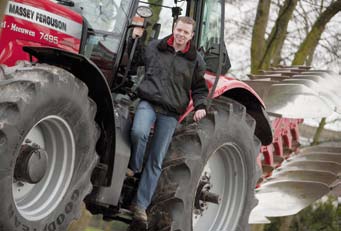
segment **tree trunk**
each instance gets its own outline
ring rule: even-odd
[[[282,58],[281,53],[284,43],[284,39],[282,43],[283,44],[279,44],[272,58],[271,66],[279,66],[281,61],[282,61]]]
[[[270,0],[260,0],[258,4],[257,12],[254,25],[252,34],[251,49],[251,73],[256,73],[258,70],[259,65],[260,61],[264,55],[265,51],[265,35],[267,24],[269,18],[269,14],[271,2]]]
[[[265,225],[263,224],[255,224],[251,226],[251,231],[264,231]]]
[[[290,226],[294,217],[295,216],[287,216],[285,217],[281,217],[280,220],[280,226],[278,230],[279,231],[291,231],[290,228]]]
[[[151,25],[153,25],[158,22],[158,21],[160,17],[161,7],[159,6],[151,5],[154,4],[158,4],[162,5],[163,4],[163,0],[160,3],[160,0],[149,0],[147,1],[151,4],[150,6],[153,12],[153,15],[147,20],[153,24]],[[146,30],[146,40],[144,41],[149,41],[152,35],[152,31],[153,29],[150,25]]]
[[[318,145],[320,142],[320,137],[325,125],[326,125],[326,118],[322,118],[317,129],[313,139],[313,143],[312,141],[311,145]]]
[[[290,20],[297,5],[298,0],[286,0],[280,10],[278,17],[269,37],[266,43],[266,50],[264,55],[261,61],[260,61],[258,69],[268,69],[272,65],[278,65],[278,63],[273,63],[274,59],[278,62],[284,42],[286,38],[288,24]]]
[[[312,57],[320,39],[323,32],[327,23],[331,20],[331,18],[341,11],[341,0],[338,0],[334,2],[323,12],[322,12],[312,27],[311,31],[308,34],[305,39],[302,43],[298,51],[296,52],[292,65],[301,65],[308,64],[307,60],[308,61],[311,61],[311,57]]]

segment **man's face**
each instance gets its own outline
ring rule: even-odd
[[[192,38],[194,34],[193,31],[193,25],[191,24],[184,23],[180,21],[174,26],[173,34],[174,36],[174,43],[175,43],[180,46],[186,45],[188,41],[190,41]]]

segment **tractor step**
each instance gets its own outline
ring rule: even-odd
[[[123,222],[127,224],[131,224],[132,222],[133,213],[129,210],[125,209],[120,209],[118,213],[110,214],[109,213],[103,214],[103,220],[107,221],[111,221],[115,220]]]

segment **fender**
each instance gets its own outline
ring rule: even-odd
[[[97,106],[97,111],[95,119],[101,130],[101,135],[97,144],[96,149],[100,157],[100,162],[106,164],[109,170],[106,174],[106,184],[110,181],[112,168],[115,156],[115,129],[114,108],[111,95],[111,91],[105,78],[101,71],[88,59],[82,55],[69,52],[54,48],[40,47],[25,47],[22,49],[31,56],[35,57],[40,63],[45,63],[63,68],[71,73],[86,84],[89,90],[89,97],[94,100]]]
[[[247,113],[253,117],[256,121],[256,125],[255,134],[261,141],[263,145],[267,145],[272,143],[273,138],[273,134],[272,130],[271,123],[265,111],[265,105],[261,98],[258,95],[250,86],[243,82],[230,77],[224,76],[220,76],[217,86],[213,95],[213,98],[216,98],[220,96],[224,96],[232,99],[242,104],[246,107]],[[206,72],[204,77],[209,90],[211,90],[214,83],[216,77],[214,73]],[[184,115],[181,116],[180,121],[181,121],[194,109],[192,100],[191,101]]]

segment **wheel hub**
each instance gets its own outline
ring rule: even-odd
[[[197,189],[194,203],[193,201],[192,224],[193,230],[198,231],[235,230],[237,226],[244,207],[245,207],[245,199],[247,191],[246,182],[246,166],[239,149],[233,143],[225,143],[217,148],[207,161],[198,180]],[[214,201],[219,203],[220,204],[214,203]]]
[[[19,155],[17,159],[15,169],[14,176],[15,180],[32,184],[38,183],[45,175],[47,168],[48,161],[47,152],[38,145],[36,144],[25,144],[21,146]]]
[[[72,178],[75,164],[75,139],[71,128],[67,121],[58,116],[52,115],[43,118],[32,127],[24,139],[17,158],[13,176],[12,187],[12,192],[16,207],[21,216],[30,221],[35,221],[43,219],[56,209],[65,196]]]
[[[208,209],[208,203],[210,203],[219,204],[221,201],[221,197],[217,194],[210,192],[210,191],[213,186],[210,182],[210,177],[208,173],[205,173],[202,177],[200,181],[198,186],[194,204],[195,208],[195,209],[194,213],[198,215],[202,215],[203,212]]]

